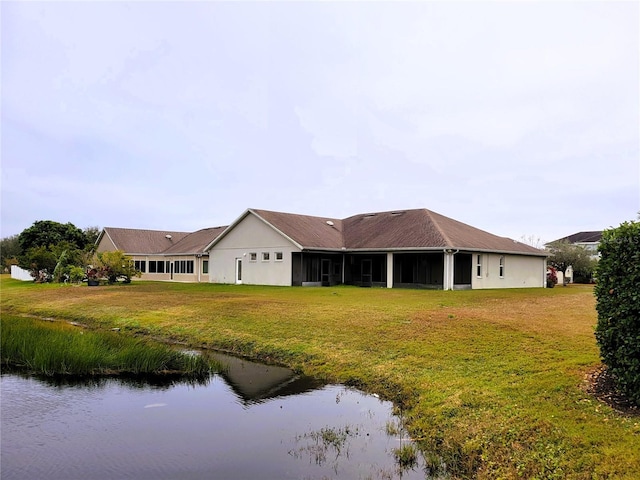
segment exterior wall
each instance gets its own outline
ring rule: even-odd
[[[116,246],[113,243],[109,238],[108,235],[104,234],[101,239],[100,242],[97,247],[96,251],[98,252],[113,251],[117,250]]]
[[[512,288],[545,287],[546,283],[546,258],[520,255],[504,255],[489,253],[474,253],[472,256],[472,288],[477,289],[500,288]],[[477,277],[477,255],[482,255],[482,273],[481,277]],[[504,257],[504,275],[500,277],[500,257]]]
[[[242,284],[289,286],[292,284],[292,253],[301,251],[295,245],[261,220],[249,213],[209,251],[209,280],[213,283],[236,283],[236,262],[239,258],[242,262]],[[282,252],[282,260],[276,260],[276,252]],[[263,253],[269,253],[269,260],[263,260]],[[256,260],[251,259],[251,253],[256,253]]]

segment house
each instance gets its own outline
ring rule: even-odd
[[[580,232],[555,240],[546,244],[545,247],[549,248],[553,243],[564,242],[584,248],[589,252],[591,258],[596,260],[600,258],[598,247],[602,238],[603,231],[587,231],[583,232]],[[562,272],[557,272],[558,279],[558,283],[563,284],[574,283],[574,274],[573,267],[569,266],[564,273]],[[579,281],[586,279],[578,279]]]
[[[497,236],[426,209],[404,210],[361,214],[342,219],[293,214],[255,209],[248,209],[203,249],[209,254],[210,270],[209,281],[216,283],[319,286],[343,284],[365,286],[453,289],[544,287],[546,283],[546,252],[508,238]]]
[[[565,242],[582,247],[589,251],[592,258],[599,258],[598,247],[599,243],[601,242],[603,231],[587,231],[585,232],[580,232],[561,238],[549,243]]]
[[[142,279],[188,282],[209,282],[209,266],[208,253],[203,249],[227,227],[204,228],[193,233],[106,227],[101,232],[96,242],[98,252],[120,250],[132,258],[136,268],[142,272]]]

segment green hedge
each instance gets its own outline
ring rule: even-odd
[[[615,378],[619,389],[636,405],[640,405],[640,222],[626,222],[616,228],[605,231],[599,248],[601,256],[597,269],[597,284],[595,290],[597,301],[598,320],[595,334],[603,361]]]

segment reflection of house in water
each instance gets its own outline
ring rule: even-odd
[[[318,380],[307,376],[299,375],[287,368],[257,363],[240,358],[218,353],[211,353],[212,357],[224,366],[224,370],[220,374],[239,398],[245,405],[260,403],[273,398],[299,394],[314,390],[324,385]]]

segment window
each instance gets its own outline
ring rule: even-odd
[[[482,255],[477,255],[476,268],[476,274],[478,278],[481,278],[482,276]]]
[[[166,273],[170,273],[171,271],[171,261],[166,261],[165,264],[165,270],[164,270]]]
[[[282,261],[283,259],[283,252],[275,252],[275,261]]]
[[[262,252],[262,261],[264,262],[268,262],[270,258],[270,256],[269,252]]]
[[[144,260],[135,260],[134,263],[134,267],[137,271],[138,270],[143,273],[146,273],[146,261]]]
[[[194,272],[194,260],[176,260],[174,263],[174,273],[191,274]]]
[[[207,260],[203,260],[202,263],[202,273],[204,274],[208,274],[209,265],[209,261]]]
[[[151,273],[164,273],[165,271],[165,261],[160,261],[150,260],[148,263],[148,272]]]
[[[252,252],[248,255],[250,255],[250,261],[254,262],[257,261],[257,254],[256,252]]]
[[[501,256],[499,262],[499,275],[501,278],[504,277],[505,263],[505,257],[503,256]]]

